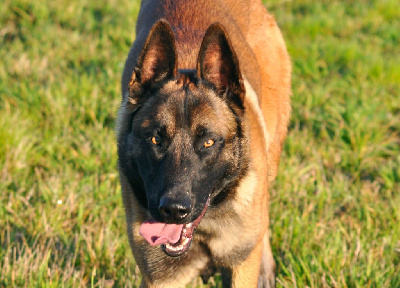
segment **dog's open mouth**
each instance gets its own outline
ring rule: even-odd
[[[142,223],[139,233],[152,246],[161,245],[164,252],[168,255],[172,257],[178,257],[187,252],[191,244],[195,230],[200,223],[204,216],[209,204],[208,200],[205,206],[199,217],[192,222],[185,224],[169,224],[158,222],[153,218],[146,221]]]

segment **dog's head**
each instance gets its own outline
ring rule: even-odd
[[[120,168],[127,177],[139,202],[148,209],[153,219],[142,225],[141,233],[152,245],[164,244],[164,250],[171,256],[181,255],[188,249],[193,231],[200,222],[209,204],[222,201],[246,164],[242,157],[246,150],[242,122],[244,115],[243,97],[245,92],[237,58],[224,28],[219,24],[212,24],[206,32],[199,52],[196,69],[179,71],[174,36],[169,24],[164,20],[160,20],[152,28],[139,57],[129,85],[129,97],[124,101],[123,130],[119,132],[118,154]]]

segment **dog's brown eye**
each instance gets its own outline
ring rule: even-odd
[[[155,136],[154,135],[151,139],[151,142],[155,145],[159,145],[161,141],[159,137]]]
[[[213,146],[215,142],[214,140],[210,139],[208,139],[208,140],[204,142],[203,146],[206,148],[209,148]]]

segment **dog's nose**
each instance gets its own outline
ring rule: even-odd
[[[161,215],[164,219],[166,223],[172,223],[181,224],[189,215],[191,210],[190,199],[184,198],[177,199],[165,196],[160,199],[159,211]]]

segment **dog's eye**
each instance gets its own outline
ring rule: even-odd
[[[205,147],[203,148],[209,148],[213,146],[215,142],[213,139],[208,139],[208,140],[204,142],[203,146]]]
[[[161,143],[161,139],[157,136],[152,136],[150,140],[151,140],[152,144],[157,145],[159,145]]]

